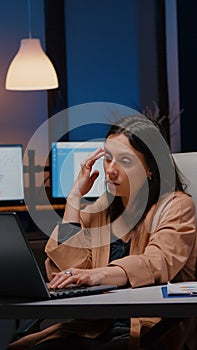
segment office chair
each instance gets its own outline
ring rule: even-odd
[[[196,208],[196,222],[197,220],[197,152],[186,152],[184,153],[175,153],[174,152],[173,157],[178,167],[185,179],[187,184],[188,185],[186,190],[192,197],[194,201]],[[197,281],[197,259],[196,261],[195,276]]]
[[[181,179],[183,180],[183,183],[187,185],[186,192],[191,195],[194,201],[196,208],[196,223],[197,221],[197,152],[186,152],[184,153],[173,153],[173,158],[180,172]],[[142,346],[151,346],[157,342],[157,339],[171,328],[176,326],[180,319],[173,318],[171,319],[163,319],[150,330],[145,336],[142,340]],[[196,262],[195,275],[197,281],[197,259]]]
[[[174,152],[173,157],[181,173],[184,177],[186,181],[187,185],[188,183],[187,191],[192,197],[196,206],[196,215],[197,213],[197,152],[186,152],[184,153],[175,153]]]

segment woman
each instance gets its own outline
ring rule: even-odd
[[[49,280],[49,288],[62,288],[71,283],[92,285],[101,284],[115,284],[121,287],[129,287],[133,288],[178,281],[195,280],[196,242],[195,207],[191,196],[185,193],[182,183],[168,147],[157,126],[141,115],[124,117],[111,126],[105,140],[104,147],[91,154],[82,164],[78,177],[69,194],[62,222],[55,228],[46,246],[47,259],[46,264],[46,269]],[[80,349],[126,349],[140,346],[145,349],[170,349],[169,338],[173,349],[183,349],[184,344],[191,336],[189,330],[182,332],[182,336],[178,333],[180,328],[184,329],[192,320],[175,321],[174,329],[169,329],[160,336],[154,335],[154,343],[145,344],[146,336],[150,330],[160,319],[143,319],[131,318],[131,320],[110,320],[90,322],[83,320],[76,320],[49,328],[34,336],[31,348],[36,350],[69,349],[73,346],[80,346]],[[104,157],[104,166],[106,181],[106,192],[95,202],[81,209],[81,199],[91,188],[99,175],[98,171],[91,172],[93,165],[100,157]],[[172,341],[175,334],[176,347]],[[9,347],[15,349],[14,344]]]

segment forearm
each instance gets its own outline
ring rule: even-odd
[[[81,196],[79,195],[75,195],[74,193],[70,193],[70,195],[68,196],[65,209],[62,222],[73,222],[80,223],[80,212]]]
[[[105,276],[104,275],[103,282],[101,283],[108,284],[115,284],[119,286],[123,286],[127,285],[128,281],[128,278],[125,271],[122,268],[118,266],[109,266],[105,268],[104,267],[105,273],[104,272]]]

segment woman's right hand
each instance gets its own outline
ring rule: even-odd
[[[76,180],[72,188],[69,196],[74,196],[81,197],[88,193],[92,187],[95,181],[99,175],[99,171],[95,169],[92,173],[92,168],[96,161],[97,160],[101,158],[104,154],[105,153],[104,148],[100,148],[90,154],[81,164],[81,168]]]

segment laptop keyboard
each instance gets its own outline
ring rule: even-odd
[[[62,289],[54,289],[49,290],[49,292],[52,298],[65,298],[82,296],[94,294],[99,294],[103,292],[118,288],[115,286],[111,286],[105,285],[107,286],[99,285],[95,286],[75,286],[69,287]]]
[[[51,297],[56,298],[64,298],[69,297],[80,296],[86,294],[86,291],[87,287],[85,286],[79,286],[77,287],[70,287],[62,289],[51,289],[49,292],[51,296]]]

